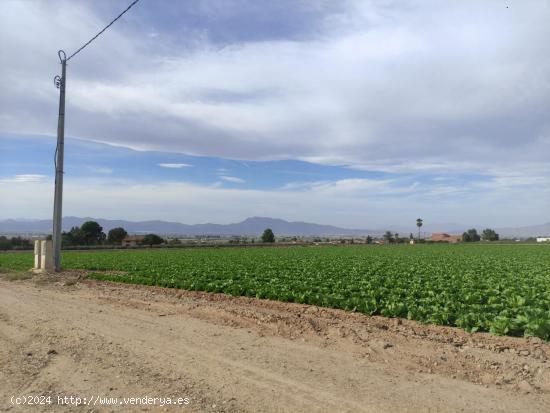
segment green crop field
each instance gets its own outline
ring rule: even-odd
[[[392,317],[403,317],[429,323],[458,326],[470,331],[490,331],[497,334],[538,336],[550,340],[550,247],[535,245],[478,245],[446,245],[246,248],[143,250],[90,252],[64,252],[62,261],[65,268],[98,271],[92,275],[96,279],[171,287],[311,304]],[[18,270],[31,268],[33,259],[31,253],[2,253],[0,257],[0,268]]]

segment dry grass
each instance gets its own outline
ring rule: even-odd
[[[33,278],[33,274],[31,272],[27,271],[16,271],[0,268],[0,277],[6,280],[11,281],[24,280]]]

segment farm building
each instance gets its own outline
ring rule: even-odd
[[[537,237],[537,242],[550,242],[550,237]]]
[[[430,238],[431,241],[443,241],[451,243],[456,243],[462,241],[462,236],[458,235],[450,235],[446,233],[433,233]]]
[[[124,247],[128,247],[137,246],[144,238],[144,236],[140,235],[136,235],[132,236],[128,236],[123,239],[121,245]]]

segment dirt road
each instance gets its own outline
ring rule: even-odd
[[[470,335],[458,329],[424,326],[414,322],[386,319],[309,306],[147,287],[122,285],[85,280],[76,282],[68,275],[53,280],[45,278],[13,281],[0,280],[0,410],[21,411],[214,411],[237,412],[424,412],[471,411],[550,412],[550,346],[538,339],[495,337],[485,334]],[[189,398],[184,406],[119,405],[113,406],[100,405],[98,397],[154,397]],[[51,395],[53,404],[38,406],[15,406],[9,398],[20,395]],[[57,397],[72,396],[96,400],[96,406],[59,405]]]

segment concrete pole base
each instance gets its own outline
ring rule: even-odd
[[[35,241],[35,246],[34,251],[35,255],[33,272],[35,273],[54,272],[53,248],[53,244],[51,240],[41,240]]]

